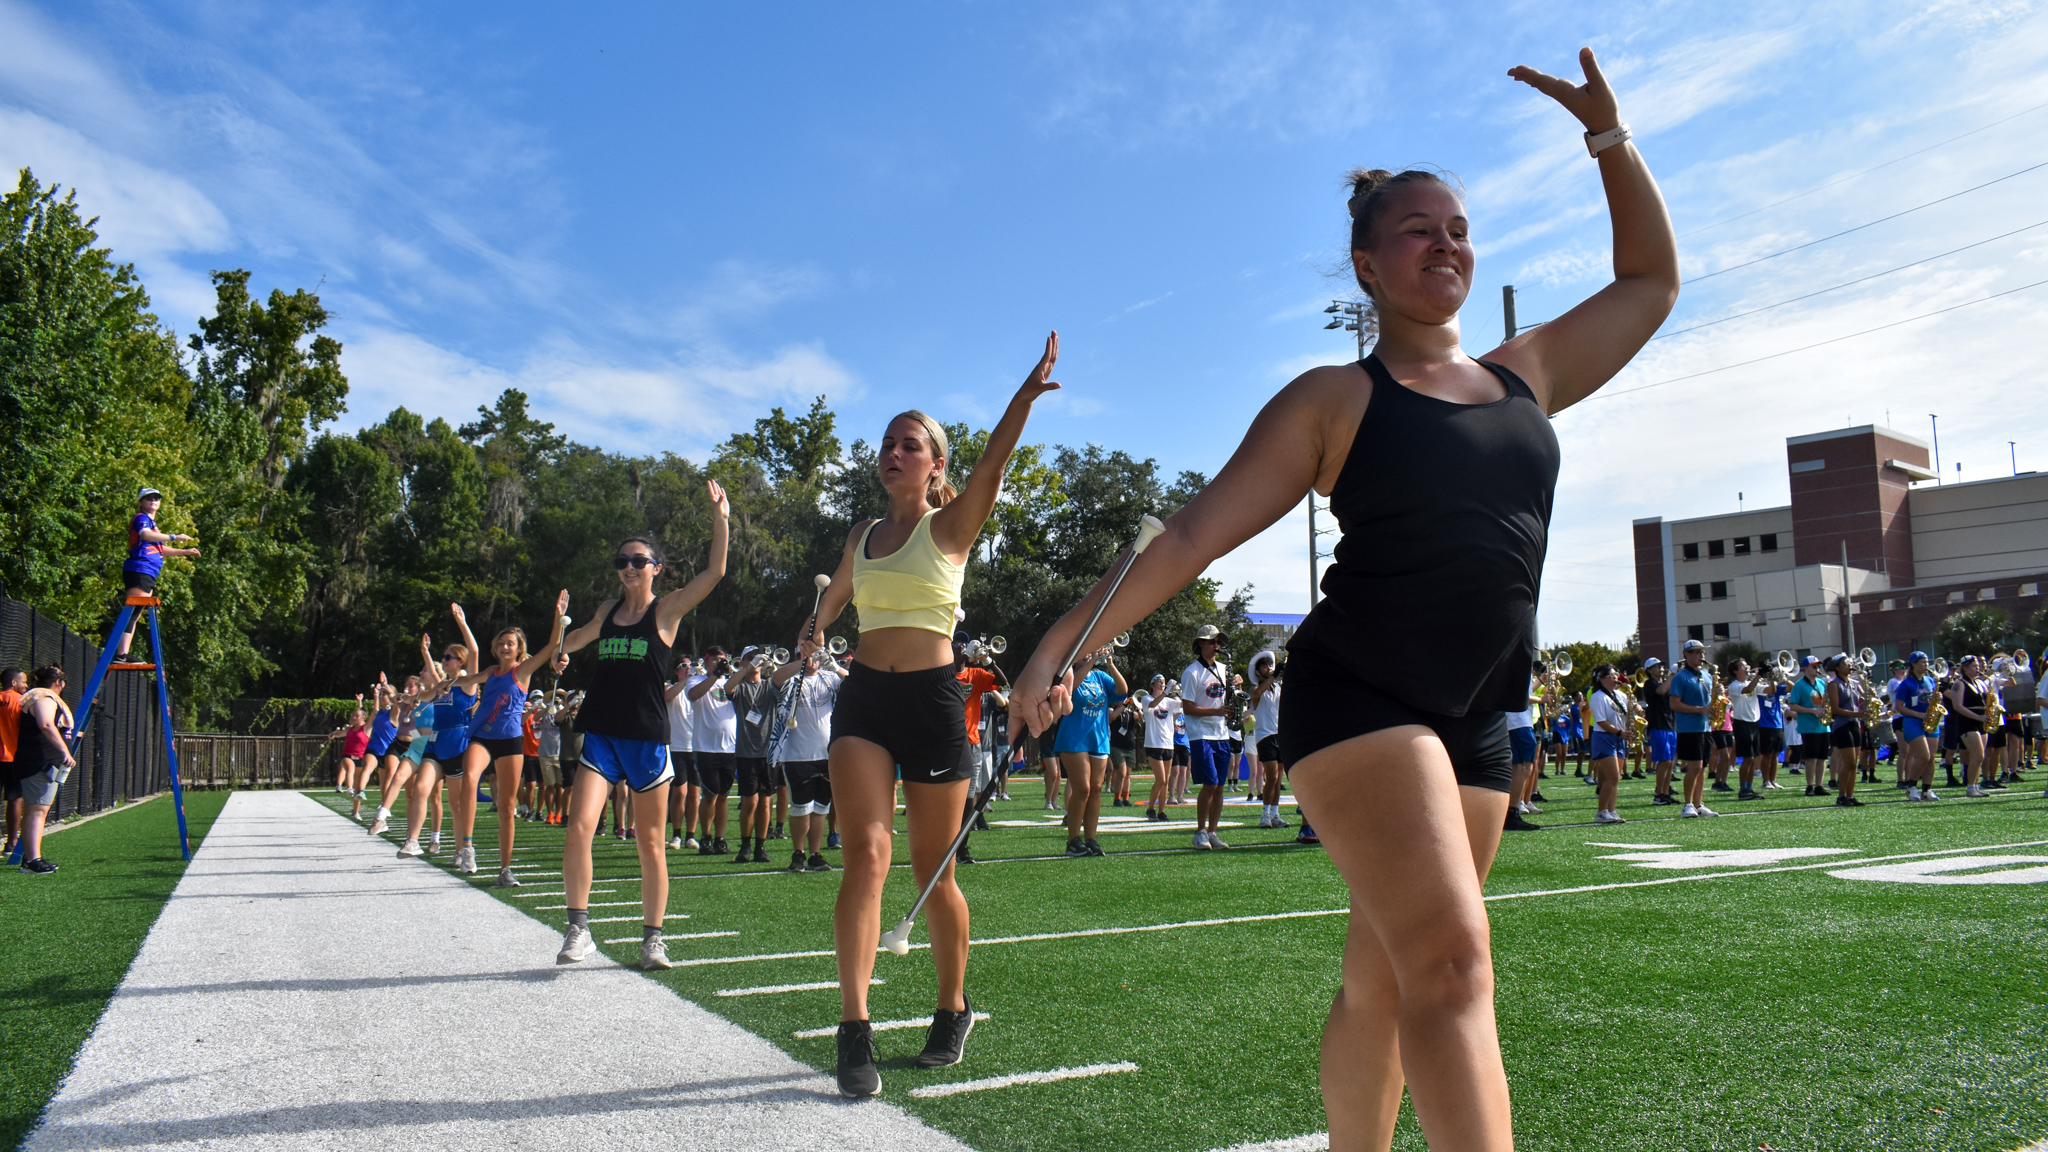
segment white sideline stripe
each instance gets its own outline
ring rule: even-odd
[[[2030,1144],[2021,1148],[2013,1150],[2015,1152],[2048,1152],[2048,1139],[2044,1139]]]
[[[2048,843],[2047,839],[2026,842],[1940,850],[1875,857],[1858,857],[1846,861],[1836,858],[1822,863],[1706,873],[1652,880],[1581,886],[1561,889],[1499,894],[1485,897],[1487,902],[1534,897],[1655,886],[1677,883],[1752,875],[1855,866],[1893,860],[1915,859],[1997,849],[2039,846]]]
[[[629,901],[605,902],[592,902],[587,906],[592,908],[605,907],[642,906],[642,901],[637,900]],[[567,906],[563,905],[537,906],[537,910],[566,910]],[[669,913],[671,917],[685,914]]]
[[[1125,1061],[1072,1068],[1063,1068],[930,1086],[914,1089],[909,1094],[914,1097],[923,1098],[942,1097],[969,1092],[1023,1085],[1033,1085],[1069,1079],[1091,1077],[1140,1070],[1136,1064]]]
[[[1329,1139],[1327,1131],[1307,1135],[1262,1142],[1237,1144],[1225,1149],[1218,1149],[1214,1152],[1326,1152],[1329,1147]]]
[[[894,1021],[873,1022],[870,1026],[871,1031],[876,1032],[928,1027],[932,1024],[933,1017],[927,1016],[918,1018]],[[793,1038],[808,1039],[821,1038],[836,1035],[838,1025],[805,1030],[792,1033]],[[973,1019],[978,1022],[990,1019],[990,1014],[985,1012],[974,1012]]]
[[[709,931],[705,932],[680,934],[663,934],[663,940],[680,940],[736,936],[741,934],[737,931]],[[639,942],[641,938],[635,937],[607,939],[602,942],[608,944],[633,943]],[[619,919],[638,919],[635,917],[627,917]]]
[[[618,916],[598,918],[592,918],[587,922],[593,924],[635,921],[639,921],[643,918],[637,914],[629,916]],[[684,913],[669,912],[665,914],[665,919],[690,919],[690,914]]]
[[[566,893],[559,891],[541,891],[528,893],[514,894],[509,898],[518,899],[551,898],[563,898]],[[590,894],[617,894],[613,891],[608,890],[592,889]]]
[[[751,987],[719,990],[714,994],[720,997],[733,997],[764,994],[772,994],[797,991],[811,991],[837,989],[839,985],[836,980],[815,982]],[[886,982],[880,978],[870,978],[870,985],[881,985]]]
[[[1666,850],[1682,848],[1680,844],[1659,844],[1643,843],[1637,844],[1613,842],[1584,842],[1586,846],[1639,850]]]

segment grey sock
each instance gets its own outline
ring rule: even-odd
[[[662,930],[660,926],[651,926],[643,924],[643,943],[651,942],[660,938]]]
[[[588,908],[582,909],[571,909],[567,910],[568,923],[571,928],[581,927],[587,930],[589,919],[589,913]]]

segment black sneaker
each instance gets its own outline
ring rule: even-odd
[[[1507,814],[1503,830],[1523,831],[1540,830],[1541,826],[1527,821],[1522,814],[1511,809]]]
[[[974,1025],[972,1002],[963,995],[963,1010],[957,1012],[941,1009],[935,1011],[925,1047],[915,1060],[916,1066],[924,1068],[938,1068],[958,1064],[964,1057],[965,1043]]]
[[[792,872],[802,872],[806,870],[806,856],[802,851],[798,851],[793,854],[788,870]]]
[[[1711,790],[1719,792],[1728,792],[1732,790],[1730,786],[1724,782],[1717,782],[1711,783]]]
[[[751,862],[764,864],[769,863],[770,859],[766,853],[761,840],[756,838],[751,856]]]
[[[727,840],[722,837],[715,839],[713,855],[724,855],[730,851]]]
[[[57,866],[43,858],[38,858],[24,861],[18,868],[18,872],[36,875],[46,875],[54,873],[59,870]]]
[[[1089,855],[1083,839],[1076,837],[1069,840],[1066,846],[1065,855],[1070,858],[1084,857]]]
[[[1760,794],[1749,788],[1743,788],[1736,797],[1738,801],[1757,800],[1761,799]]]
[[[1546,798],[1542,795],[1540,791],[1533,791],[1528,800],[1533,803],[1547,803]]]
[[[1677,803],[1667,794],[1655,794],[1652,799],[1652,803],[1656,805],[1671,805]]]
[[[809,856],[806,870],[812,872],[828,872],[834,870],[833,866],[820,854],[814,853]]]
[[[837,1059],[836,1074],[839,1090],[850,1099],[876,1095],[881,1087],[881,1078],[875,1065],[871,1026],[868,1020],[841,1022],[837,1034]]]
[[[956,864],[977,864],[978,860],[972,856],[970,851],[967,846],[963,845],[955,856]]]
[[[1088,838],[1085,842],[1085,847],[1088,855],[1097,857],[1106,856],[1106,853],[1097,840]]]
[[[753,862],[753,852],[748,848],[749,838],[741,837],[738,851],[733,858],[734,863],[743,864]]]
[[[719,850],[716,846],[712,838],[706,837],[700,841],[700,845],[698,851],[698,855],[703,856],[709,856],[718,854]]]

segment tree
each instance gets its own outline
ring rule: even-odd
[[[508,389],[501,393],[495,408],[478,407],[479,420],[460,427],[458,435],[478,450],[486,480],[488,498],[487,523],[516,537],[520,535],[530,502],[530,489],[542,469],[557,458],[569,442],[566,437],[554,434],[554,424],[534,420],[527,412],[527,396],[522,390]]]
[[[1988,656],[1990,652],[2005,647],[2012,632],[2010,617],[2001,610],[1980,605],[1963,609],[1945,618],[1939,626],[1937,636],[1938,652],[1954,663],[1967,655]]]
[[[259,475],[273,489],[281,486],[287,469],[307,443],[308,429],[334,420],[344,411],[348,384],[340,368],[341,342],[319,333],[329,318],[318,297],[300,288],[289,296],[274,288],[265,304],[253,300],[249,292],[250,273],[245,270],[214,271],[217,302],[215,316],[199,320],[199,329],[189,341],[200,383],[215,385],[256,413],[266,441],[258,466]]]

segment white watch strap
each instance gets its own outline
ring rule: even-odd
[[[1605,149],[1629,140],[1631,135],[1628,125],[1623,122],[1612,129],[1599,133],[1586,132],[1585,137],[1590,156],[1596,157]]]

